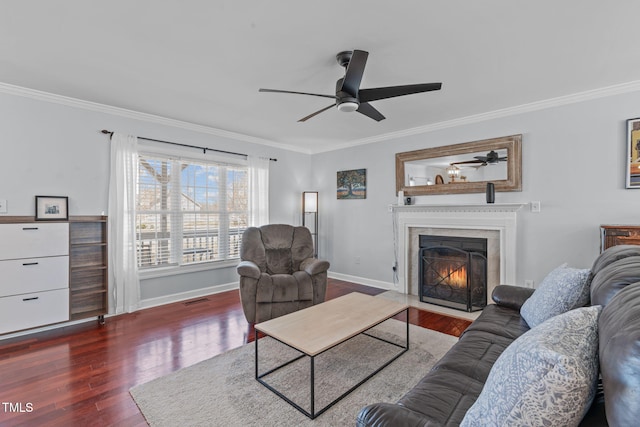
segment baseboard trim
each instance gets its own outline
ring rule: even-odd
[[[0,341],[8,339],[13,338],[29,335],[52,330],[59,329],[76,325],[89,322],[98,322],[98,316],[96,316],[78,320],[52,324],[44,326],[36,327],[15,332],[10,332],[0,336]],[[106,318],[112,316],[105,314],[104,316],[106,320]]]
[[[392,283],[366,278],[339,273],[328,271],[328,277],[334,279],[346,281],[369,286],[381,289],[388,290],[396,290],[396,286]]]
[[[239,288],[239,282],[233,282],[225,284],[217,285],[204,288],[158,297],[141,300],[138,307],[139,310],[150,308],[187,300],[237,289]]]

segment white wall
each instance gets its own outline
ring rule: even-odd
[[[109,146],[107,137],[98,132],[103,128],[136,135],[278,158],[278,162],[271,163],[270,210],[272,222],[300,224],[300,196],[304,190],[320,190],[319,255],[331,261],[331,274],[378,286],[393,288],[392,263],[394,259],[392,217],[386,206],[396,202],[394,153],[521,133],[523,137],[523,192],[496,194],[496,203],[542,201],[542,212],[536,215],[524,209],[519,215],[518,285],[531,278],[538,284],[549,270],[565,261],[577,267],[589,267],[599,250],[599,224],[637,224],[640,210],[640,191],[624,189],[626,119],[640,117],[640,92],[603,98],[470,124],[311,156],[295,152],[114,114],[69,106],[0,92],[0,198],[8,200],[9,215],[34,215],[34,195],[69,195],[70,215],[99,215],[107,212]],[[146,280],[142,284],[142,298],[149,301],[160,301],[171,295],[232,286],[237,280],[235,268],[228,268]],[[336,171],[367,168],[367,198],[363,200],[336,200]],[[420,196],[416,199],[418,204],[459,203],[484,203],[484,193],[465,195]]]
[[[638,224],[640,217],[640,190],[625,190],[626,119],[640,117],[640,93],[636,92],[596,99],[459,126],[367,145],[313,155],[312,161],[313,180],[323,199],[320,215],[320,255],[330,260],[333,275],[393,289],[392,265],[394,258],[392,218],[386,206],[396,202],[395,187],[395,153],[523,133],[523,192],[496,193],[496,203],[526,203],[541,200],[542,211],[536,215],[525,208],[518,213],[518,257],[517,284],[522,285],[525,280],[534,280],[537,285],[551,269],[564,262],[576,267],[588,268],[599,252],[599,224]],[[367,168],[367,198],[363,200],[336,200],[335,183],[336,171]],[[484,203],[484,193],[465,195],[417,196],[416,204],[469,203]]]
[[[300,224],[300,194],[310,186],[310,159],[309,155],[258,144],[236,140],[168,125],[96,111],[0,92],[0,199],[7,199],[8,213],[1,215],[34,216],[34,195],[52,195],[69,196],[69,215],[108,215],[109,147],[108,136],[100,134],[101,128],[123,133],[274,158],[279,161],[270,163],[270,217],[272,222]],[[144,280],[141,284],[141,297],[149,304],[171,300],[174,294],[190,295],[217,287],[226,288],[237,285],[238,277],[234,266],[218,269]]]

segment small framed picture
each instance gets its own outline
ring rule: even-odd
[[[337,174],[337,199],[366,199],[366,169],[356,169],[358,170],[338,171]]]
[[[64,196],[35,196],[36,210],[35,219],[39,221],[54,221],[58,220],[61,221],[68,220],[68,197]]]
[[[625,176],[626,174],[626,188],[640,188],[640,118],[636,118],[627,120],[627,158]]]

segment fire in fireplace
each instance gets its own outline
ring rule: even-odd
[[[420,273],[419,271],[420,301],[462,310],[469,312],[480,310],[486,306],[487,296],[487,239],[483,238],[419,235],[420,244],[419,259]]]

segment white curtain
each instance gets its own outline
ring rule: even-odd
[[[136,255],[135,212],[135,202],[137,167],[137,137],[113,133],[111,140],[110,174],[109,195],[109,273],[111,291],[115,305],[115,313],[132,312],[138,310],[140,298],[140,291]]]
[[[258,227],[269,223],[269,167],[270,161],[268,158],[264,158],[253,156],[248,156],[249,176],[249,226]]]

